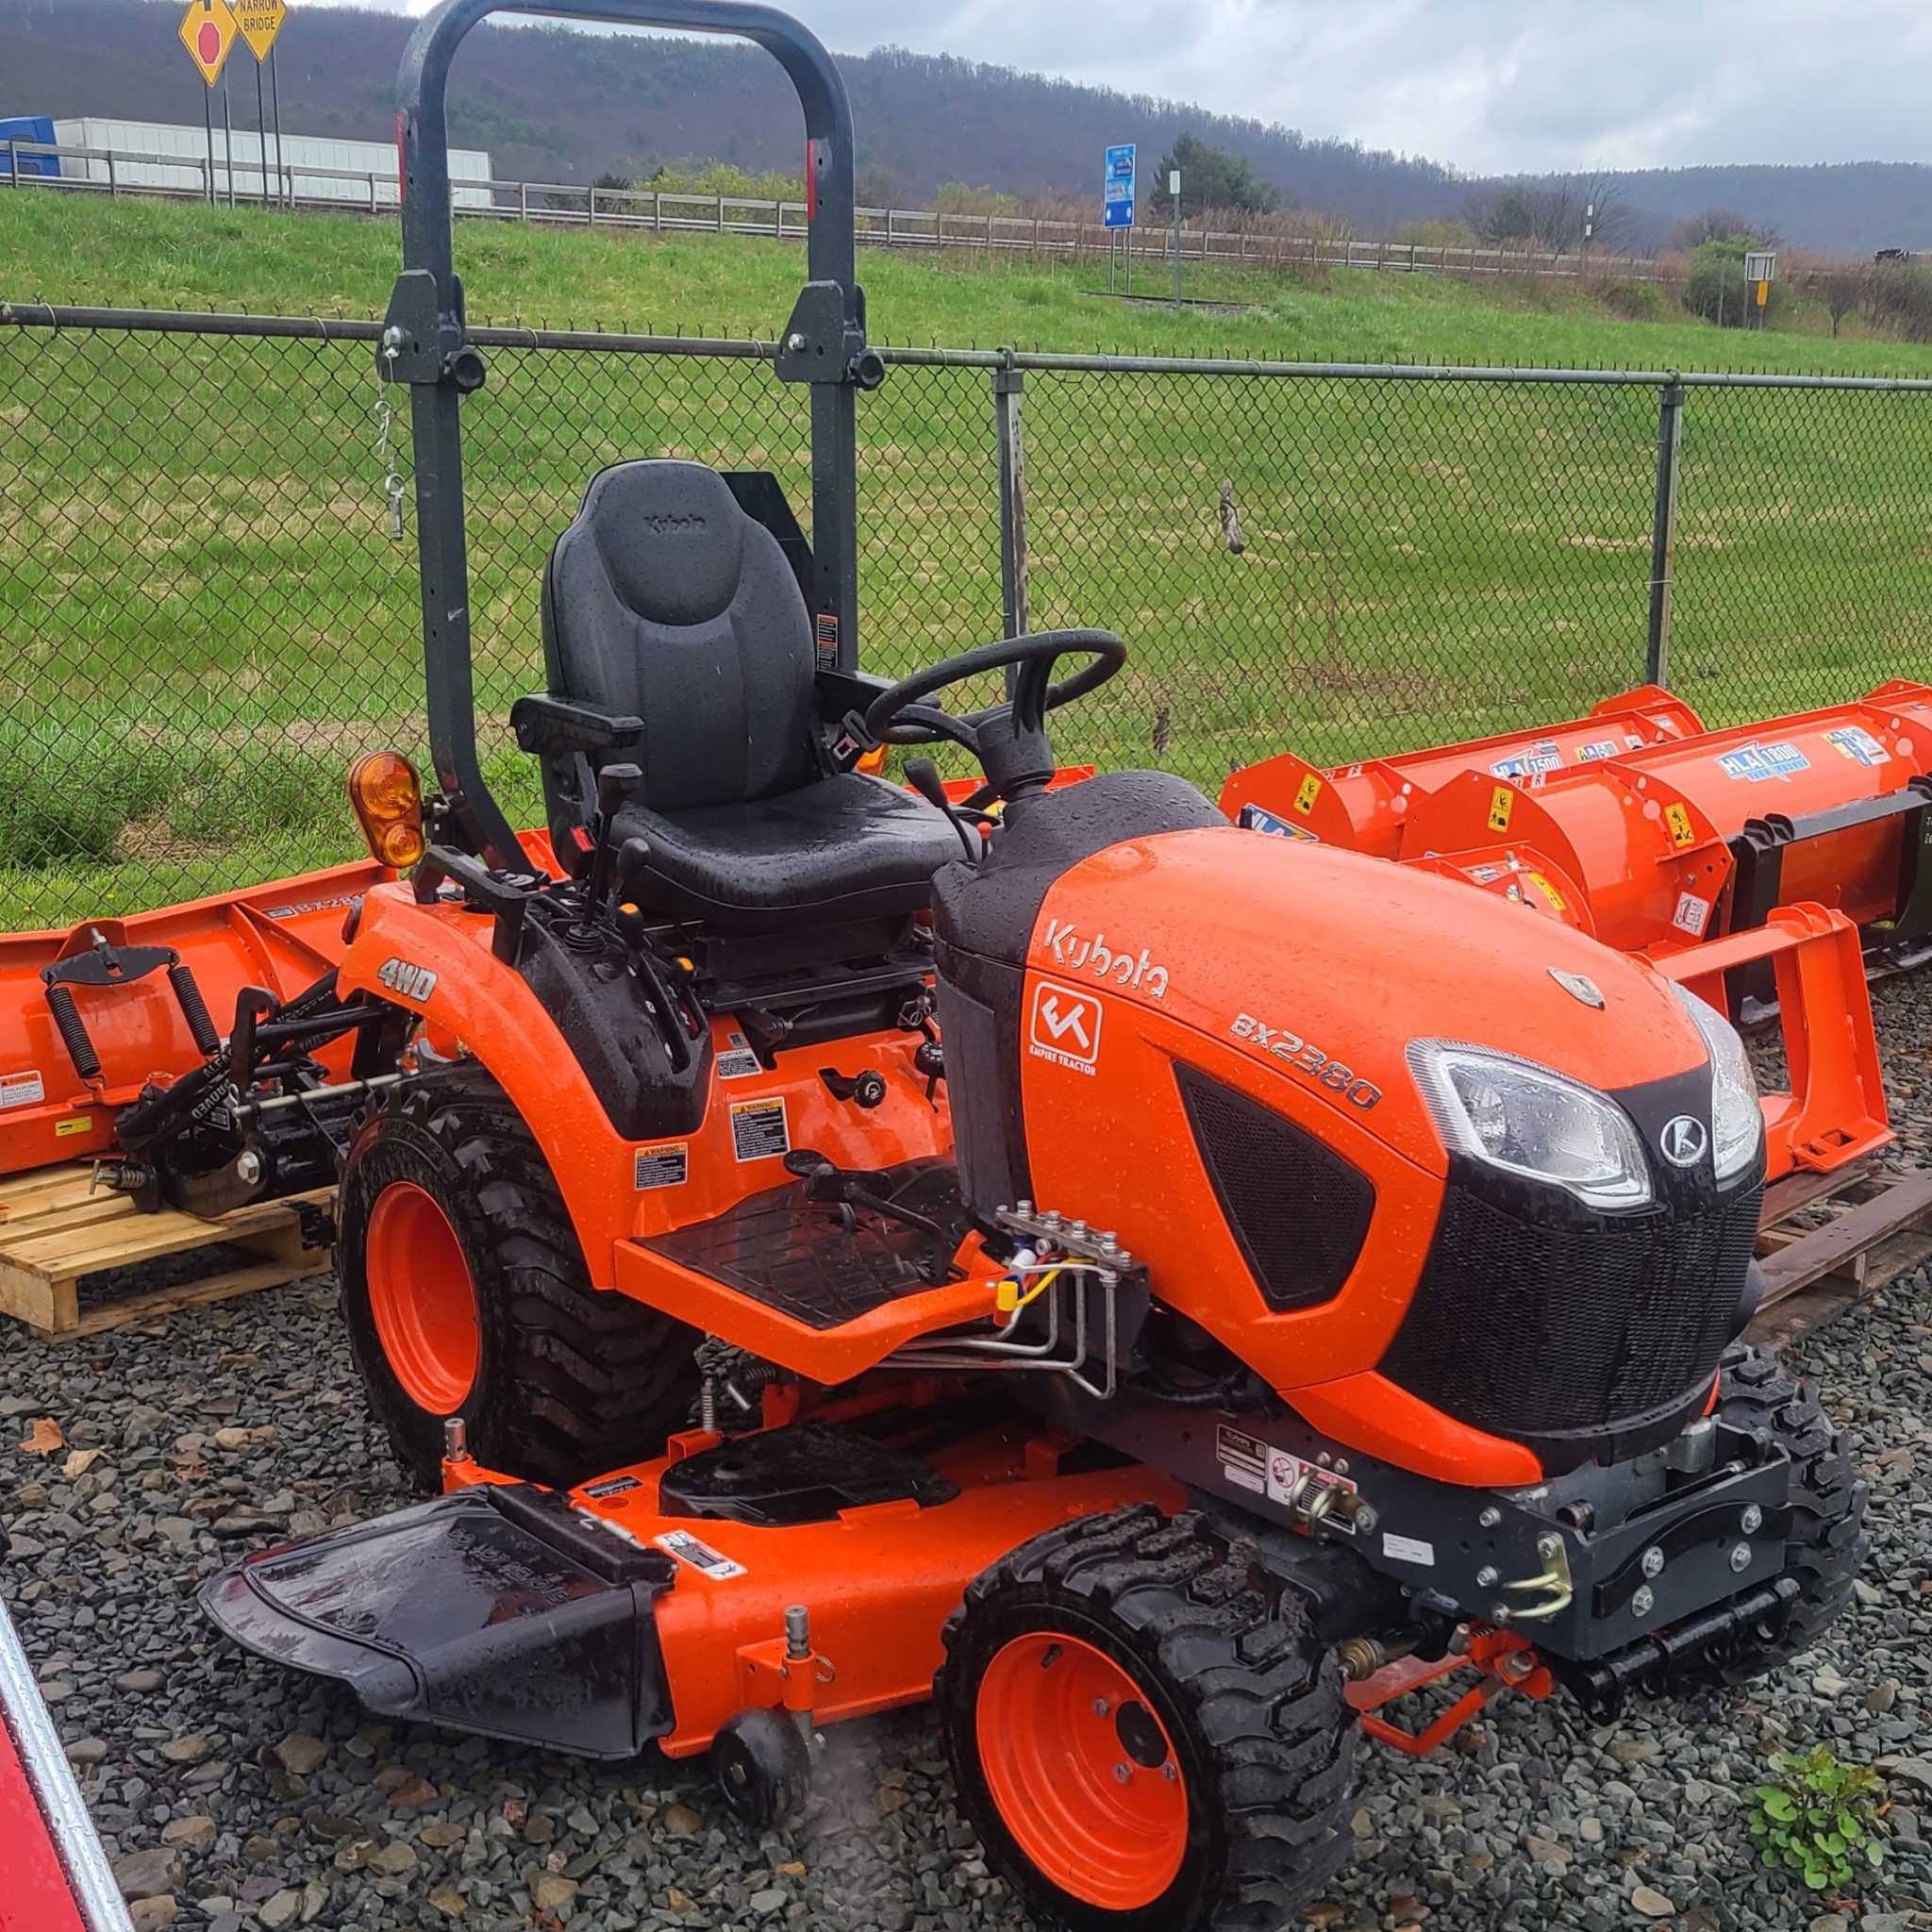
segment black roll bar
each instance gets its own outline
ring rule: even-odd
[[[382,378],[410,384],[428,729],[437,777],[463,840],[491,865],[524,868],[522,849],[482,778],[476,749],[459,419],[459,399],[484,382],[483,358],[467,338],[462,288],[454,271],[446,103],[450,64],[465,35],[488,14],[505,12],[676,29],[749,39],[774,54],[793,83],[805,114],[809,219],[807,281],[774,358],[777,377],[811,386],[813,615],[822,664],[849,672],[858,662],[857,485],[854,391],[883,379],[883,362],[866,343],[864,297],[856,281],[852,123],[843,83],[826,49],[804,26],[774,8],[735,0],[578,0],[578,4],[539,5],[524,0],[446,0],[422,20],[407,46],[397,80],[404,269],[395,285],[377,354]]]

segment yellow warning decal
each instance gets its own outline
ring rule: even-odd
[[[1687,808],[1681,804],[1673,804],[1666,807],[1665,818],[1674,844],[1680,848],[1693,844],[1696,840],[1696,833]]]
[[[69,1137],[88,1133],[93,1124],[92,1117],[86,1115],[58,1120],[54,1124],[54,1131],[57,1137]]]
[[[1541,892],[1554,911],[1561,913],[1567,910],[1567,904],[1563,894],[1546,875],[1539,872],[1532,871],[1529,874],[1530,880]]]
[[[1322,779],[1312,773],[1305,776],[1301,783],[1294,804],[1294,809],[1305,815],[1310,813],[1322,791]]]
[[[1507,785],[1498,785],[1493,788],[1488,818],[1489,829],[1497,832],[1507,831],[1513,809],[1514,791]]]

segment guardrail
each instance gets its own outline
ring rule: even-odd
[[[7,141],[10,186],[342,211],[385,213],[396,208],[400,192],[394,171],[350,171],[285,160],[279,168],[238,154],[231,168],[225,159]],[[1575,256],[1373,241],[1342,235],[1284,235],[1263,230],[1182,227],[1177,242],[1182,261],[1311,270],[1339,268],[1484,276],[1576,279],[1590,275],[1674,283],[1680,275],[1654,259],[1592,253]],[[745,235],[802,242],[808,231],[806,203],[645,188],[625,189],[553,181],[453,181],[454,211],[459,216],[532,224]],[[1120,256],[1124,264],[1173,262],[1175,245],[1173,229],[1108,230],[1100,224],[1012,214],[863,208],[856,210],[860,242],[904,248],[951,248],[1046,257]],[[23,171],[22,163],[43,158],[106,165],[105,179],[84,172],[53,175]],[[158,168],[192,179],[158,181],[142,176]]]

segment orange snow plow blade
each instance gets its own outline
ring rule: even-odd
[[[154,1076],[178,1076],[207,1058],[208,1032],[196,1039],[197,1024],[225,1032],[242,990],[255,986],[285,1001],[341,962],[345,915],[363,892],[395,874],[367,859],[145,913],[87,921],[68,929],[0,935],[0,1174],[103,1154],[113,1146],[113,1117]],[[65,1005],[80,1027],[72,1048],[60,1019]],[[126,971],[104,963],[103,945]],[[185,972],[192,996],[184,999],[179,975]]]
[[[1323,771],[1288,752],[1231,773],[1220,797],[1220,809],[1244,826],[1307,838],[1384,858],[1400,857],[1406,820],[1417,804],[1466,772],[1529,780],[1703,733],[1696,713],[1670,693],[1653,685],[1605,701],[1584,718],[1532,731],[1506,734]]]

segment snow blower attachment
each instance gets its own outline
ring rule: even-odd
[[[364,1083],[341,1173],[338,1261],[347,1331],[370,1405],[431,1502],[246,1558],[205,1585],[207,1613],[262,1657],[346,1681],[375,1709],[566,1751],[709,1753],[724,1804],[763,1825],[808,1790],[822,1724],[932,1697],[939,1706],[962,1810],[1030,1913],[1087,1932],[1285,1926],[1346,1852],[1359,1707],[1386,1738],[1397,1691],[1461,1657],[1483,1693],[1564,1690],[1587,1708],[1751,1677],[1802,1652],[1841,1611],[1862,1556],[1864,1495],[1839,1435],[1769,1354],[1736,1342],[1756,1304],[1766,1123],[1736,1031],[1650,961],[1415,867],[1240,829],[1173,774],[1118,772],[1056,787],[1050,717],[1119,673],[1127,646],[1100,630],[1007,638],[889,683],[858,663],[853,397],[880,378],[854,275],[851,123],[836,67],[803,27],[762,6],[607,0],[587,17],[751,36],[779,57],[804,105],[813,192],[808,285],[781,339],[774,375],[811,387],[814,496],[808,546],[774,484],[663,459],[620,462],[592,478],[543,575],[545,689],[513,709],[519,742],[541,759],[555,870],[531,864],[483,782],[471,711],[458,405],[484,378],[450,266],[442,79],[487,0],[451,0],[416,26],[402,72],[406,253],[379,366],[412,389],[430,735],[440,789],[410,878],[370,888],[336,974]],[[917,759],[906,791],[857,768],[880,746],[965,750],[983,780],[962,804]],[[962,714],[945,697],[1005,672],[1004,701]]]

